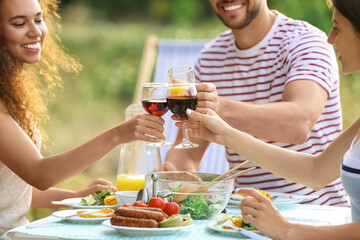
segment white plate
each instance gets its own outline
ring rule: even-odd
[[[295,197],[291,196],[280,196],[271,201],[276,205],[287,204],[292,204],[301,202],[303,200],[300,195]],[[235,205],[240,205],[241,201],[245,198],[244,197],[239,195],[240,194],[232,194],[230,199],[229,200],[228,204]],[[275,196],[277,195],[272,195]]]
[[[166,235],[175,233],[180,231],[186,229],[192,228],[193,225],[191,225],[180,227],[159,228],[145,228],[131,227],[119,226],[111,225],[110,220],[107,220],[101,223],[104,224],[102,225],[112,228],[116,230],[120,233],[124,235],[131,236],[152,235]]]
[[[106,220],[110,219],[110,217],[102,218],[85,218],[80,216],[76,216],[63,220],[66,221],[76,223],[92,224],[104,222],[102,221]],[[90,210],[88,209],[69,209],[71,210],[67,210],[57,211],[52,213],[52,216],[60,218],[71,215],[76,214],[77,214],[77,212],[81,210],[88,211]]]
[[[51,203],[58,205],[63,205],[71,207],[78,209],[80,208],[83,209],[95,209],[110,208],[115,210],[116,209],[120,206],[118,205],[103,205],[91,206],[81,205],[81,199],[83,198],[70,198],[59,201],[52,201]]]

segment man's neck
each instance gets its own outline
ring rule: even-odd
[[[245,50],[250,48],[254,46],[259,43],[262,39],[264,39],[271,29],[275,21],[277,14],[267,9],[266,13],[262,14],[259,14],[248,26],[243,29],[240,30],[232,29],[232,32],[234,36],[236,45],[240,50]]]

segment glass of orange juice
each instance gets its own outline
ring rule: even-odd
[[[145,188],[145,174],[119,174],[117,177],[117,190],[120,191],[138,191],[144,188]]]

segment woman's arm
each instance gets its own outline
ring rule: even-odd
[[[57,208],[60,206],[51,204],[51,201],[57,201],[62,200],[67,198],[84,197],[90,194],[98,193],[106,189],[112,190],[113,191],[117,191],[110,181],[100,178],[95,180],[90,184],[84,188],[80,190],[76,191],[56,188],[50,188],[46,190],[42,191],[35,188],[33,188],[32,195],[32,201],[31,206],[35,208]]]
[[[291,223],[285,220],[270,200],[253,189],[245,188],[240,188],[238,193],[249,195],[252,196],[244,199],[240,205],[242,215],[244,222],[252,224],[263,233],[273,239],[288,240],[288,239],[295,240],[311,240],[315,239],[320,240],[342,239],[346,240],[355,239],[359,239],[360,233],[360,222],[336,226],[316,226]]]
[[[162,134],[164,129],[163,126],[164,120],[160,117],[147,114],[139,115],[103,133],[83,144],[66,152],[47,157],[43,157],[29,138],[7,112],[0,111],[0,158],[2,162],[26,182],[40,190],[44,190],[84,170],[102,157],[117,145],[128,142],[139,140],[154,142],[159,142],[166,137]],[[155,137],[149,137],[148,135]]]
[[[339,170],[343,155],[345,154],[356,134],[360,126],[360,118],[356,121],[336,139],[335,139],[323,153],[317,156],[293,151],[274,146],[257,139],[248,134],[237,130],[231,127],[219,117],[211,109],[196,109],[202,113],[192,111],[189,115],[190,123],[188,124],[190,131],[190,135],[198,137],[224,145],[255,164],[277,175],[287,179],[315,189],[320,189],[330,182],[339,177]]]

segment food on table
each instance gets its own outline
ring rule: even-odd
[[[193,223],[193,219],[192,219],[190,214],[176,214],[169,217],[169,218],[159,223],[159,227],[165,228],[166,227],[178,227],[190,225]]]
[[[152,219],[157,221],[159,222],[164,220],[165,218],[164,214],[163,214],[160,212],[148,210],[145,209],[147,208],[142,208],[124,207],[120,207],[115,210],[115,215],[120,216],[134,218],[148,219]]]
[[[208,219],[214,216],[220,212],[224,207],[221,199],[217,199],[217,196],[205,195],[188,195],[185,199],[178,203],[180,207],[180,214],[183,214],[190,213],[192,218],[197,220],[204,219]]]
[[[180,207],[177,202],[167,202],[165,205],[164,211],[167,215],[171,216],[175,214],[178,214],[180,211]]]
[[[228,220],[229,220],[233,223],[234,227],[242,228],[246,230],[254,231],[257,230],[252,224],[248,224],[243,222],[241,214],[234,215],[230,217],[227,214],[221,213],[217,219],[215,221],[214,227],[217,227],[225,229],[234,230],[236,229],[229,226],[223,226],[224,223]]]
[[[109,208],[103,208],[98,212],[82,215],[78,216],[80,217],[85,218],[102,218],[111,217],[115,216],[114,210]],[[85,210],[84,210],[81,210],[77,211],[77,214],[81,214],[83,213],[90,212]]]
[[[159,197],[154,197],[150,199],[148,205],[150,207],[161,208],[159,209],[164,210],[166,206],[166,203],[164,199]]]
[[[114,195],[115,197],[115,192],[107,189],[97,194],[98,193],[95,193],[91,194],[81,199],[81,205],[88,206],[92,206],[105,205],[104,199],[108,196]]]
[[[249,195],[237,193],[235,190],[232,195],[232,198],[235,198],[236,200],[237,196],[242,198],[239,199],[241,199],[245,197],[249,196]],[[270,199],[273,197],[264,190],[258,189],[254,189],[263,195]]]
[[[136,201],[133,205],[133,206],[138,207],[147,207],[149,206],[142,201]]]
[[[175,214],[169,218],[168,215],[159,208],[148,207],[142,208],[144,207],[120,207],[115,210],[115,216],[111,218],[110,222],[112,225],[121,226],[133,227],[146,228],[169,227],[177,227],[189,225],[193,223],[193,221],[190,214],[185,215]]]
[[[132,227],[145,228],[157,228],[158,226],[158,222],[152,219],[146,219],[127,217],[119,216],[115,216],[110,219],[110,223],[113,225],[120,226]]]
[[[205,184],[205,185],[214,179],[219,176],[219,174],[207,173],[192,173],[184,171],[176,171],[174,172],[156,172],[159,177],[156,183],[156,195],[165,198],[168,203],[173,202],[177,202],[179,206],[179,214],[185,214],[189,213],[194,220],[206,219],[210,219],[219,214],[226,206],[229,200],[234,187],[234,179],[223,181],[217,181],[209,187],[203,188],[199,187],[195,192],[187,193],[182,193],[181,190],[187,186],[198,184]],[[146,174],[146,187],[151,190],[154,186],[150,174]],[[178,201],[174,201],[178,199],[178,195],[182,198]],[[170,215],[174,213],[166,212]]]
[[[144,188],[145,188],[145,175],[143,174],[121,174],[117,176],[117,190],[120,191],[138,191]]]
[[[121,207],[134,207],[134,205],[130,203],[126,203],[128,204],[125,204]]]
[[[116,200],[116,195],[108,195],[110,196],[106,196],[104,200],[105,205],[118,205],[117,198]]]

